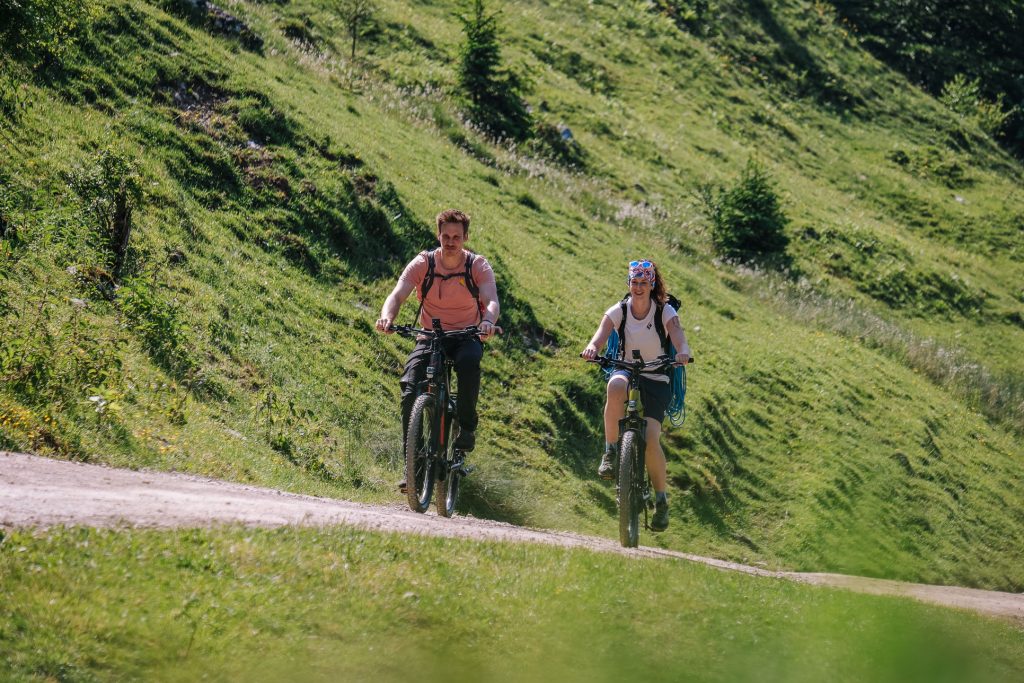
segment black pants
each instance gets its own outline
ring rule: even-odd
[[[446,354],[453,361],[458,380],[457,417],[462,430],[476,431],[478,421],[477,404],[480,386],[480,363],[483,351],[482,343],[476,338],[447,339],[443,342]],[[427,367],[430,361],[430,347],[428,341],[419,341],[415,346],[407,361],[400,381],[401,393],[403,444],[412,407],[419,393],[420,383],[424,380]]]

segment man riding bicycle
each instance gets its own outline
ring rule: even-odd
[[[448,209],[437,215],[436,222],[439,248],[418,254],[405,268],[395,287],[383,304],[375,329],[389,334],[404,302],[415,288],[420,302],[418,324],[425,328],[432,328],[432,319],[439,319],[445,332],[477,325],[480,332],[479,338],[461,338],[446,341],[448,356],[453,359],[459,385],[457,412],[460,430],[453,448],[466,452],[473,450],[478,421],[477,406],[480,384],[480,363],[482,356],[482,343],[499,330],[496,325],[500,310],[494,273],[486,259],[465,249],[464,245],[468,240],[470,217],[457,209]],[[400,381],[403,440],[405,435],[411,410],[430,360],[430,350],[428,341],[419,340],[408,358]]]

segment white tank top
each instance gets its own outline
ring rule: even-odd
[[[625,338],[625,360],[632,360],[632,350],[639,349],[641,358],[645,361],[651,361],[665,353],[654,323],[654,318],[657,307],[653,302],[645,318],[641,320],[636,319],[632,313],[631,305],[627,302],[627,319],[624,332]],[[604,313],[612,322],[615,330],[618,330],[622,320],[622,308],[620,303],[616,303]],[[662,319],[666,335],[668,335],[668,322],[679,316],[674,308],[666,303],[662,309]],[[662,373],[644,373],[645,378],[668,382],[668,376]]]

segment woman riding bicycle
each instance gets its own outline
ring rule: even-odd
[[[663,328],[676,350],[675,362],[686,365],[690,357],[690,350],[676,310],[667,302],[666,288],[654,262],[647,260],[629,262],[628,279],[630,293],[627,299],[610,307],[581,356],[591,361],[599,355],[598,348],[604,345],[613,330],[622,329],[624,338],[618,342],[624,346],[624,358],[631,359],[633,350],[638,350],[643,361],[651,361],[664,354],[664,348],[654,320],[656,313],[660,308]],[[667,477],[665,456],[660,444],[661,426],[671,399],[671,387],[668,375],[661,373],[646,373],[640,377],[640,395],[647,424],[645,462],[656,494],[655,513],[651,521],[651,530],[664,531],[668,526]],[[624,418],[628,384],[626,371],[618,370],[613,373],[608,382],[606,403],[604,411],[605,447],[598,473],[602,479],[613,479],[614,465],[618,458],[619,422]],[[622,325],[624,307],[626,315],[626,325]]]

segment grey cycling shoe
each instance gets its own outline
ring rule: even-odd
[[[602,457],[598,470],[598,474],[601,479],[610,480],[614,479],[615,462],[617,458],[617,454],[614,449],[608,448],[605,452]]]

